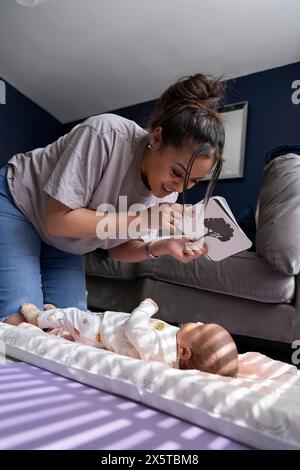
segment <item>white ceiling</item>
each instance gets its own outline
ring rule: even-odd
[[[167,86],[180,77],[197,72],[217,74],[225,73],[228,78],[235,77],[299,61],[300,57],[300,0],[46,0],[34,6],[21,6],[27,0],[0,0],[0,76],[64,123],[73,120],[157,98]]]

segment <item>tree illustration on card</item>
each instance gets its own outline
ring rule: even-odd
[[[207,231],[203,236],[203,238],[207,237],[211,237],[219,239],[221,242],[225,242],[230,240],[233,236],[234,230],[229,223],[228,223],[222,218],[208,218],[204,219],[204,226],[206,227]]]

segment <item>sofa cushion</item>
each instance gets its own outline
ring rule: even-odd
[[[119,262],[104,256],[97,250],[87,256],[86,272],[88,276],[93,276],[118,280],[132,280],[136,278],[142,279],[148,277],[180,286],[180,285],[196,289],[209,291],[262,302],[273,303],[288,303],[293,299],[295,291],[295,276],[287,276],[272,268],[265,260],[255,253],[249,252],[244,252],[233,256],[219,262],[211,262],[204,258],[199,259],[187,264],[181,263],[171,256],[164,256],[157,260],[149,260],[138,263],[131,263]]]
[[[287,276],[273,269],[265,260],[255,253],[249,252],[244,252],[218,262],[211,262],[204,258],[200,258],[190,263],[186,264],[181,263],[171,256],[164,256],[157,260],[147,261],[135,264],[135,274],[139,277],[150,277],[162,281],[178,285],[182,285],[196,289],[214,292],[261,302],[274,303],[288,303],[293,299],[295,291],[295,280],[294,276]],[[174,291],[174,295],[180,295],[180,289]]]
[[[134,270],[134,263],[127,263],[123,262],[115,261],[108,257],[106,250],[98,249],[86,255],[86,274],[89,276],[94,276],[111,279],[116,279],[129,280],[134,279],[135,275]]]
[[[256,244],[257,252],[267,260],[273,268],[287,275],[297,275],[300,270],[300,162],[300,156],[295,154],[288,154],[276,158],[267,165],[264,170],[262,187],[259,199],[259,210],[256,240]]]

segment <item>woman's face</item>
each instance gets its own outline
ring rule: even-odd
[[[156,128],[150,135],[150,139],[151,149],[146,148],[141,165],[141,171],[143,180],[145,184],[152,192],[156,197],[163,198],[175,192],[183,193],[183,187],[186,171],[192,155],[196,149],[196,144],[191,143],[178,150],[171,145],[161,146],[161,128]],[[194,162],[188,184],[188,190],[192,187],[199,181],[205,177],[214,166],[215,159],[211,158],[197,157]]]

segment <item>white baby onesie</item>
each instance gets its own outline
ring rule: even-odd
[[[87,312],[81,310],[73,307],[62,309],[57,308],[43,311],[38,318],[38,324],[40,328],[58,328],[62,327],[68,331],[76,342],[78,342],[114,352],[131,357],[157,361],[172,364],[176,362],[177,350],[176,336],[178,328],[170,325],[163,321],[152,319],[151,316],[156,313],[156,309],[152,302],[146,299],[139,304],[131,314],[121,312],[107,311],[103,313]]]

